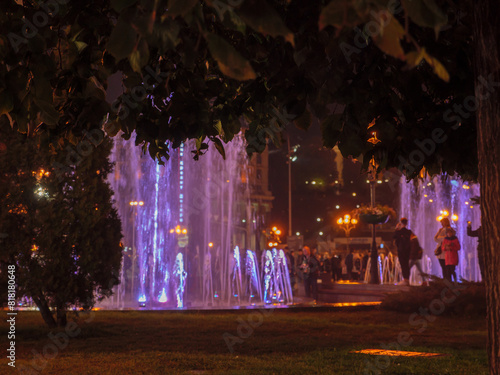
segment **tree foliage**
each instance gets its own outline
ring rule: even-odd
[[[136,132],[136,142],[158,160],[168,157],[170,152],[188,139],[198,139],[195,158],[212,142],[220,151],[240,130],[245,129],[249,152],[262,151],[268,139],[279,143],[289,122],[307,130],[314,117],[320,120],[326,148],[338,144],[344,156],[364,158],[366,166],[373,155],[381,168],[398,167],[411,179],[424,167],[430,172],[460,173],[464,178],[475,179],[476,173],[474,116],[457,115],[453,107],[472,94],[470,11],[467,2],[446,2],[447,14],[434,0],[418,1],[297,1],[233,0],[229,1],[96,0],[88,2],[60,2],[50,10],[31,2],[2,2],[0,54],[3,89],[0,94],[0,113],[9,117],[13,127],[25,133],[43,129],[55,147],[64,139],[76,142],[83,137],[83,130],[104,127],[112,137],[121,129],[127,138]],[[108,76],[115,73],[122,75],[123,94],[110,106],[104,99]],[[414,141],[433,140],[432,130],[442,128],[445,140],[423,152]],[[30,19],[37,32],[24,27]],[[47,23],[41,22],[40,12],[46,14]],[[374,132],[379,143],[370,142]]]
[[[30,296],[39,308],[45,321],[52,326],[56,323],[49,308],[57,313],[57,323],[65,325],[65,310],[71,306],[81,307],[87,309],[93,306],[97,299],[111,294],[111,288],[119,282],[118,274],[121,262],[121,224],[111,201],[112,192],[106,180],[112,166],[107,160],[110,150],[110,141],[104,141],[96,148],[89,142],[80,144],[80,148],[86,147],[87,156],[63,172],[55,170],[53,166],[67,162],[62,154],[53,154],[36,138],[30,138],[10,130],[8,123],[2,122],[0,132],[3,146],[0,151],[0,232],[7,234],[2,240],[2,252],[1,256],[2,272],[9,264],[16,266],[17,296]]]

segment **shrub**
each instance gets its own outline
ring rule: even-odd
[[[442,293],[445,288],[449,289],[449,285],[443,279],[433,278],[428,287],[418,286],[412,287],[408,290],[387,294],[380,306],[382,309],[410,313],[417,311],[422,307],[427,307],[434,299],[443,300]],[[445,304],[446,307],[442,315],[475,316],[486,316],[486,291],[484,282],[479,283],[462,280],[457,289],[457,296],[453,301]],[[450,297],[450,294],[445,295]]]

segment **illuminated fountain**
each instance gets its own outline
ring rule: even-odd
[[[225,147],[226,161],[213,146],[195,162],[191,151],[196,147],[190,143],[175,150],[170,150],[170,158],[163,166],[156,163],[130,140],[116,139],[112,159],[115,164],[115,174],[110,176],[110,183],[115,193],[115,204],[122,220],[123,242],[128,249],[124,252],[125,276],[123,282],[130,307],[144,306],[156,308],[174,308],[234,306],[251,302],[262,303],[263,299],[255,253],[247,251],[240,252],[250,240],[248,230],[259,230],[248,223],[259,223],[250,203],[249,170],[243,137],[237,137]],[[284,286],[278,287],[281,300],[291,301],[291,293],[285,289],[290,277],[281,264],[278,272],[273,271],[274,282]],[[283,263],[278,253],[271,261],[273,269],[276,262]]]
[[[231,279],[231,295],[237,299],[238,305],[242,303],[240,298],[242,291],[241,263],[239,247],[237,245],[233,251]]]
[[[283,250],[272,249],[274,250],[266,250],[262,255],[262,264],[263,296],[264,303],[293,303],[293,298],[291,286],[289,278],[289,273],[284,252]]]
[[[422,261],[423,271],[442,278],[441,269],[433,251],[437,245],[433,238],[441,226],[438,219],[448,216],[461,245],[459,253],[459,264],[456,271],[457,277],[472,281],[481,281],[481,276],[477,256],[477,238],[467,237],[467,221],[471,221],[473,230],[480,226],[480,210],[478,205],[473,202],[472,198],[480,196],[479,185],[466,183],[456,177],[444,176],[437,176],[433,178],[407,183],[404,180],[401,184],[401,203],[400,216],[409,218],[409,227],[417,236],[421,246],[424,250],[424,255]],[[412,273],[417,271],[412,269]]]
[[[245,270],[246,272],[246,293],[248,296],[248,301],[251,302],[258,297],[258,301],[263,301],[262,291],[261,284],[261,279],[259,271],[258,262],[257,263],[255,252],[247,249],[246,264]]]

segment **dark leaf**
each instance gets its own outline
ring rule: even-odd
[[[295,125],[300,129],[305,130],[307,131],[311,125],[312,121],[311,113],[310,113],[308,109],[306,109],[298,118],[294,120]]]
[[[323,141],[323,145],[328,148],[332,148],[336,146],[340,138],[342,128],[341,115],[330,115],[324,119],[321,123],[321,128]]]
[[[136,44],[137,34],[135,30],[125,21],[120,17],[117,23],[112,32],[108,42],[106,46],[107,49],[118,61],[125,58],[131,54],[134,49]]]
[[[149,60],[149,51],[148,44],[145,39],[141,38],[136,49],[133,50],[129,58],[130,65],[135,72],[140,73],[143,67],[146,66]]]
[[[223,145],[220,139],[216,137],[213,137],[212,140],[213,141],[215,146],[218,151],[222,156],[224,160],[226,159],[225,150]]]
[[[41,111],[41,118],[44,123],[50,126],[55,126],[58,122],[60,117],[60,113],[55,109],[53,104],[47,101],[38,98],[34,98],[34,102]]]
[[[217,60],[220,71],[229,77],[242,81],[246,80],[255,79],[256,75],[250,63],[244,58],[228,43],[224,39],[214,34],[210,33],[205,36],[207,40],[209,49],[213,57]]]
[[[245,23],[256,31],[265,35],[269,35],[273,37],[279,36],[283,36],[285,40],[294,45],[294,35],[287,27],[277,12],[264,0],[245,0],[241,6],[236,12],[238,15]]]
[[[338,28],[347,27],[352,27],[363,23],[367,21],[366,13],[369,8],[360,11],[355,7],[354,2],[342,0],[332,0],[327,6],[323,8],[319,18],[319,29],[321,30],[325,27],[330,25]]]
[[[396,58],[403,60],[405,59],[405,54],[400,42],[405,34],[404,30],[400,23],[393,17],[388,20],[384,19],[380,17],[371,22],[376,22],[379,24],[381,31],[378,35],[374,35],[372,38],[377,46],[385,53]]]
[[[189,13],[194,7],[198,2],[200,0],[169,0],[167,14],[173,17],[179,16],[183,16],[183,17]]]
[[[113,9],[120,13],[122,10],[136,3],[138,1],[136,0],[111,0],[111,5]]]
[[[435,30],[436,34],[439,32],[440,28],[447,24],[448,20],[446,16],[437,5],[434,0],[402,0],[402,3],[409,16],[413,22],[422,27],[429,27]]]

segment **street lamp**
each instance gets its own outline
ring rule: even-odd
[[[274,226],[271,230],[269,236],[269,244],[268,242],[269,248],[279,246],[277,245],[282,242],[280,240],[281,230],[277,228],[279,227]]]
[[[347,214],[342,217],[344,218],[340,217],[337,220],[337,224],[338,224],[340,228],[344,230],[347,240],[347,250],[349,253],[350,249],[349,245],[350,235],[350,231],[355,228],[356,225],[358,221],[354,218],[351,218],[351,216]]]
[[[453,214],[450,216],[448,211],[446,210],[441,210],[440,213],[440,215],[436,217],[436,219],[439,223],[442,219],[447,218],[451,218],[451,220],[455,222],[458,221],[459,217],[457,214]]]
[[[131,293],[132,299],[134,296],[135,273],[136,248],[135,241],[135,234],[136,230],[135,225],[137,213],[136,209],[133,214],[133,220],[132,241],[132,274],[131,289]],[[129,203],[132,208],[141,207],[144,205],[144,201],[130,201]]]
[[[188,230],[185,226],[178,225],[174,228],[170,229],[170,233],[175,235],[177,240],[177,244],[180,248],[184,248],[187,246],[189,238],[188,235]],[[184,255],[187,256],[187,254]]]

